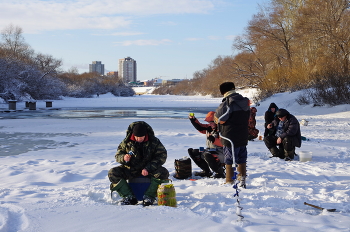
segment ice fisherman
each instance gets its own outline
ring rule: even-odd
[[[162,183],[166,182],[169,176],[168,170],[162,166],[166,162],[167,156],[167,151],[160,141],[155,135],[151,126],[143,121],[137,121],[130,124],[127,129],[125,138],[119,145],[115,157],[117,162],[122,165],[110,169],[108,173],[109,180],[111,181],[110,190],[115,191],[123,198],[121,202],[122,205],[134,205],[138,203],[138,200],[126,180],[141,176],[149,177],[151,180],[150,185],[143,195],[143,205],[146,206],[152,205],[156,200],[158,186]]]
[[[301,135],[300,126],[299,122],[294,115],[291,114],[285,109],[280,108],[276,113],[276,117],[271,123],[266,126],[270,131],[268,136],[264,138],[265,145],[270,151],[273,157],[279,157],[288,161],[293,160],[295,153],[295,147],[301,147]]]
[[[224,97],[222,102],[216,110],[215,117],[215,121],[218,125],[218,129],[220,133],[220,136],[223,147],[225,157],[226,177],[226,183],[233,183],[233,169],[232,167],[233,163],[237,164],[238,177],[236,178],[240,181],[239,186],[246,188],[246,167],[247,157],[248,131],[248,123],[250,115],[250,102],[248,98],[244,97],[240,94],[235,92],[235,86],[233,82],[223,82],[219,88],[221,93]]]
[[[265,113],[264,117],[265,121],[264,127],[265,129],[264,133],[264,137],[268,136],[270,130],[267,127],[267,125],[271,123],[276,117],[276,112],[277,112],[279,108],[277,106],[273,101],[272,103],[270,103],[269,107]]]
[[[196,129],[201,133],[206,135],[206,148],[203,152],[198,149],[189,148],[188,153],[197,166],[203,170],[195,173],[195,176],[211,177],[215,171],[213,178],[225,178],[225,174],[223,166],[224,161],[223,146],[220,140],[218,135],[217,126],[214,121],[214,110],[207,113],[205,120],[207,123],[203,124],[199,122],[195,116],[190,114],[189,117],[190,120],[195,129]]]
[[[257,109],[255,107],[251,107],[250,110],[250,115],[248,125],[248,140],[251,141],[258,137],[259,133],[259,131],[256,127],[256,118],[255,120]]]

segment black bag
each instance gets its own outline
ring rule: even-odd
[[[192,176],[192,172],[191,159],[189,158],[184,158],[177,160],[176,158],[174,163],[175,169],[175,173],[174,177],[177,179],[187,179],[187,178]]]

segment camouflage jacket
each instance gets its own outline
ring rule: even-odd
[[[167,152],[165,148],[158,138],[155,137],[154,132],[150,125],[145,122],[141,121],[137,121],[130,124],[126,132],[126,138],[119,144],[118,149],[115,156],[117,162],[121,164],[125,167],[129,169],[133,175],[139,175],[143,169],[146,169],[149,173],[153,173],[166,162],[167,156]],[[147,132],[146,141],[139,143],[133,140],[133,133],[132,135],[133,127],[138,123],[143,123],[147,128]],[[125,154],[127,154],[132,150],[133,154],[129,162],[125,162],[124,159]]]

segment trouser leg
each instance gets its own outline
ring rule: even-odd
[[[188,150],[189,157],[190,156],[197,166],[204,171],[204,173],[208,174],[208,176],[211,172],[208,164],[201,156],[201,154],[198,149],[194,149],[190,148]]]
[[[270,136],[264,137],[264,142],[267,148],[268,148],[272,155],[272,157],[277,157],[284,158],[283,151],[284,153],[283,147],[282,150],[280,145],[277,145],[277,137],[273,135],[268,135]]]
[[[207,151],[206,153],[205,151],[203,155],[205,160],[209,166],[212,170],[213,171],[217,173],[223,174],[223,169],[220,161],[217,154]]]
[[[293,143],[293,141],[291,137],[288,136],[283,139],[282,143],[284,150],[284,158],[293,159],[294,159],[295,151],[295,147]]]

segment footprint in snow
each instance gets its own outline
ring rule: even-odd
[[[10,204],[1,204],[0,207],[0,231],[7,231],[12,232],[19,231],[24,231],[29,226],[29,222],[27,217],[25,214],[25,210],[21,207]]]

